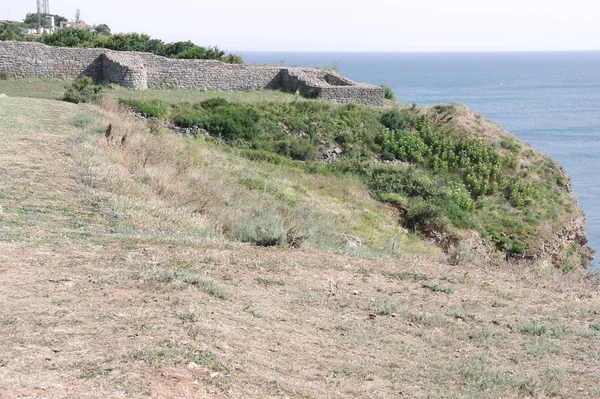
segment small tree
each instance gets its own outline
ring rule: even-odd
[[[4,24],[0,24],[0,41],[18,41],[23,40],[24,36],[20,24],[6,23]]]
[[[41,39],[42,43],[52,46],[65,47],[94,47],[94,34],[84,29],[62,29],[51,35],[44,35]]]
[[[95,27],[96,34],[97,33],[101,35],[109,35],[111,34],[111,30],[108,25],[104,24],[100,24]]]

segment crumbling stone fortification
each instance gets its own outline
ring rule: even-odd
[[[132,89],[143,90],[149,88],[163,89],[170,88],[184,88],[204,90],[222,90],[233,91],[263,89],[281,89],[291,91],[299,90],[302,95],[342,103],[358,103],[368,105],[382,105],[384,101],[384,89],[368,84],[354,82],[334,72],[307,68],[234,65],[212,60],[178,60],[157,56],[149,53],[129,52],[120,52],[104,49],[88,49],[51,47],[39,43],[4,41],[0,41],[0,71],[12,77],[51,77],[70,80],[83,76],[90,76],[97,81],[110,81]]]

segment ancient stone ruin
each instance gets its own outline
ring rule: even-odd
[[[20,78],[35,77],[51,77],[69,80],[84,76],[91,76],[96,82],[109,81],[135,90],[184,88],[188,89],[237,91],[263,89],[285,90],[294,92],[298,90],[303,96],[343,103],[356,103],[379,106],[384,104],[384,88],[364,83],[357,83],[334,72],[308,68],[234,65],[212,60],[177,60],[140,52],[121,52],[104,49],[89,49],[53,47],[38,43],[26,42],[0,41],[0,72],[7,76]]]

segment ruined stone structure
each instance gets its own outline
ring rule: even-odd
[[[132,89],[141,90],[149,88],[163,89],[172,88],[184,88],[204,90],[223,90],[232,91],[266,89],[281,89],[294,92],[298,90],[302,95],[342,103],[356,103],[379,106],[384,103],[384,89],[380,87],[352,81],[334,72],[307,68],[234,65],[212,60],[178,60],[157,56],[149,53],[129,52],[120,52],[104,49],[90,49],[51,47],[39,43],[0,41],[0,71],[11,77],[51,77],[69,80],[84,76],[91,76],[96,82],[106,81],[113,82]]]

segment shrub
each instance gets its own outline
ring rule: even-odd
[[[295,160],[307,161],[311,161],[315,159],[316,151],[314,145],[307,139],[297,138],[290,141],[289,148],[290,157]]]
[[[84,77],[76,80],[70,84],[65,86],[64,101],[75,103],[82,103],[93,102],[97,100],[102,90],[102,86],[95,85],[91,77]]]
[[[548,327],[540,322],[535,321],[533,322],[526,322],[517,327],[520,333],[532,335],[537,336],[541,336],[549,332]]]
[[[382,300],[378,302],[377,302],[374,309],[374,312],[379,315],[391,315],[395,314],[398,310],[398,305],[394,302],[393,302],[386,300]]]
[[[459,241],[457,244],[451,245],[448,250],[447,257],[447,262],[451,265],[456,266],[464,264],[471,264],[479,260],[479,256],[474,249],[470,247],[467,243],[463,241]]]
[[[533,184],[525,182],[521,177],[516,177],[510,180],[505,191],[505,197],[513,206],[522,207],[535,204],[535,203],[540,196],[539,190]]]
[[[390,166],[380,166],[372,169],[370,173],[370,186],[373,191],[378,194],[382,194],[395,193],[403,196],[414,197],[420,197],[424,199],[429,199],[442,194],[438,183],[430,176],[426,173],[415,168],[402,168]]]
[[[72,124],[76,127],[82,129],[84,129],[88,127],[93,123],[93,119],[87,114],[83,113],[78,113],[73,119]],[[97,129],[99,133],[100,131],[105,134],[106,130],[106,127],[100,127]]]
[[[379,86],[382,87],[384,90],[384,95],[385,99],[392,101],[396,101],[396,99],[395,95],[393,91],[389,86],[382,84]]]
[[[413,201],[414,205],[412,204],[403,220],[406,227],[415,231],[444,231],[446,223],[444,221],[442,209],[436,205],[420,200],[422,201]]]
[[[406,128],[408,124],[408,118],[397,110],[393,109],[382,114],[381,119],[381,123],[386,127],[391,130],[401,130]]]
[[[283,244],[286,238],[286,232],[283,225],[283,221],[278,216],[263,215],[249,220],[239,222],[234,226],[233,233],[233,238],[238,241],[249,243],[260,246],[275,246]]]

